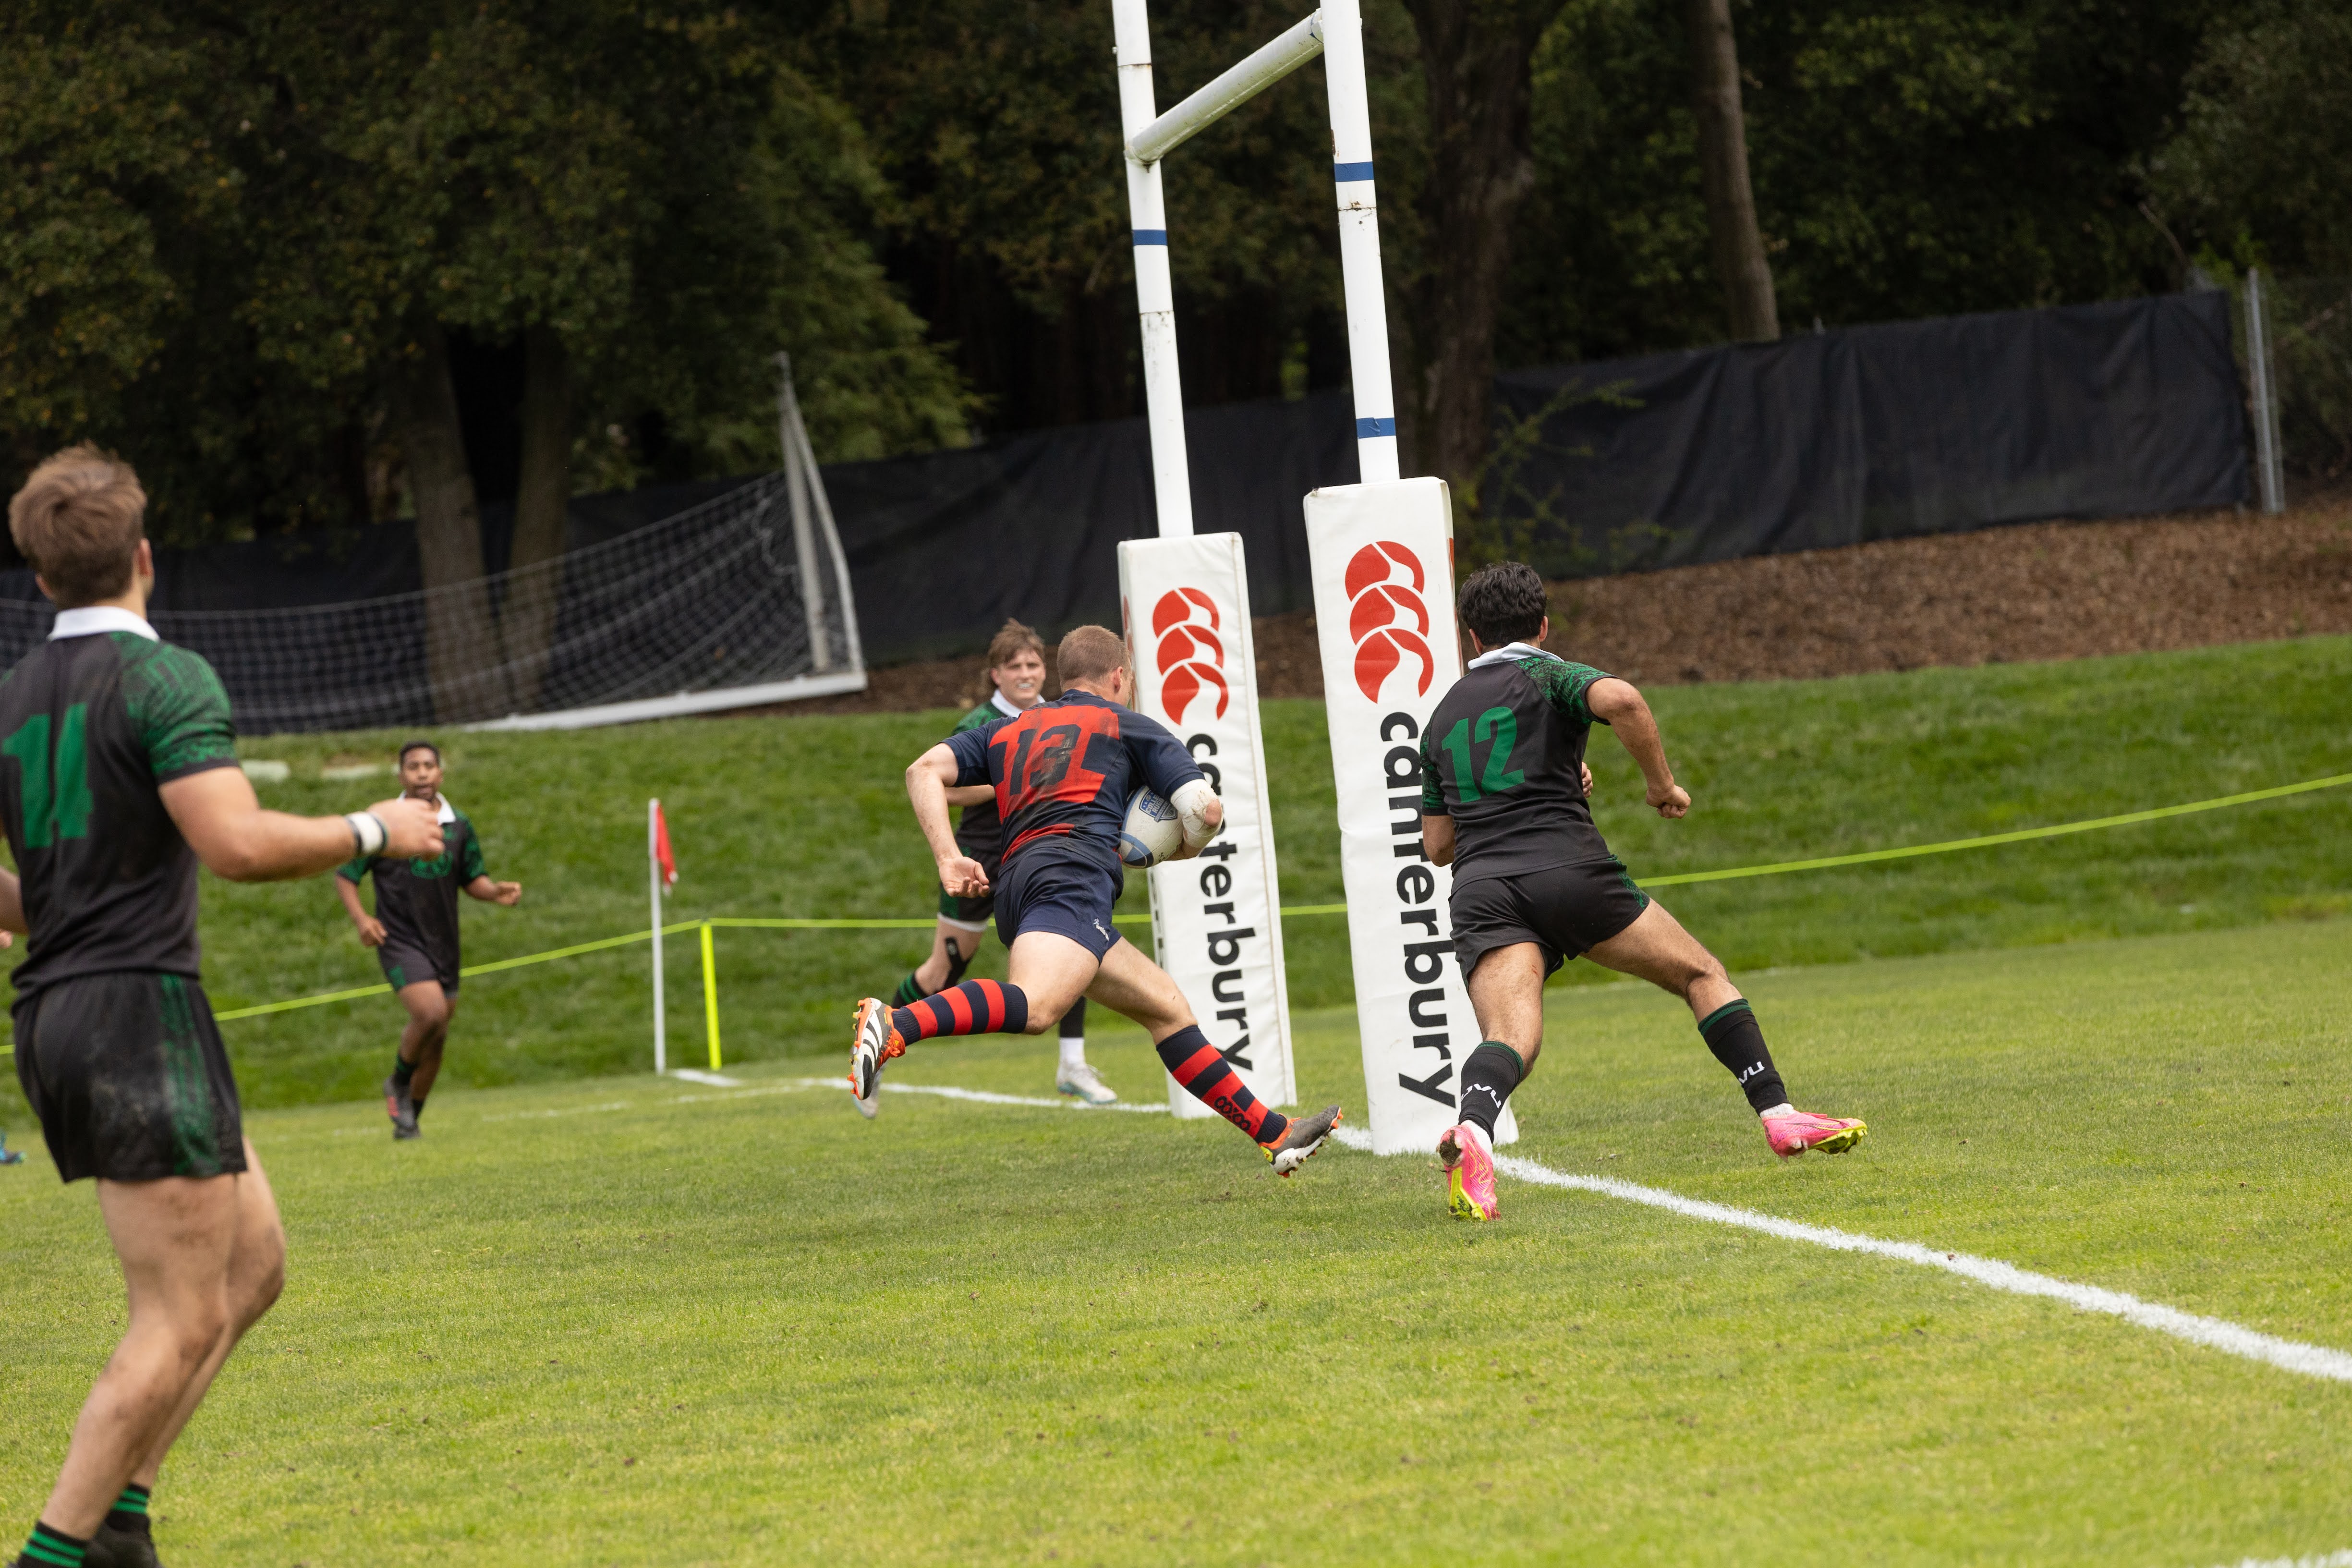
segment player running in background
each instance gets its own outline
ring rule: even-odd
[[[414,858],[362,854],[341,868],[335,880],[336,890],[363,944],[376,949],[382,968],[408,1015],[396,1051],[394,1068],[382,1087],[395,1141],[420,1138],[419,1119],[440,1068],[460,980],[459,893],[505,907],[515,906],[523,892],[520,883],[493,881],[486,873],[478,836],[470,822],[440,795],[444,763],[435,742],[417,739],[402,746],[397,761],[404,796],[435,810],[446,844],[436,855]],[[372,918],[362,906],[358,884],[372,869],[376,882],[376,913]]]
[[[1173,805],[1185,821],[1185,859],[1205,846],[1222,824],[1222,806],[1192,757],[1164,726],[1123,706],[1133,687],[1123,642],[1105,627],[1082,626],[1063,639],[1056,658],[1066,689],[1058,700],[957,734],[918,758],[906,775],[915,814],[936,857],[943,887],[963,896],[995,890],[999,933],[1010,947],[1008,981],[966,980],[911,1006],[894,1008],[873,997],[856,1005],[850,1086],[862,1113],[875,1115],[883,1066],[912,1042],[939,1036],[1042,1032],[1084,994],[1145,1026],[1168,1069],[1183,1087],[1250,1136],[1285,1176],[1318,1150],[1341,1117],[1339,1106],[1293,1119],[1260,1103],[1198,1026],[1177,984],[1115,931],[1111,912],[1124,883],[1118,847],[1129,797],[1146,785]],[[948,790],[984,783],[993,786],[1008,838],[997,879],[959,847],[948,822]]]
[[[1458,614],[1477,654],[1423,730],[1423,845],[1431,861],[1454,867],[1451,903],[1454,945],[1484,1039],[1461,1068],[1461,1123],[1445,1133],[1437,1150],[1449,1173],[1449,1205],[1457,1215],[1484,1221],[1496,1214],[1492,1137],[1503,1103],[1534,1065],[1542,1042],[1542,985],[1566,957],[1581,953],[1606,967],[1647,980],[1686,1000],[1707,1047],[1741,1086],[1776,1155],[1845,1152],[1865,1136],[1864,1123],[1795,1110],[1752,1011],[1717,959],[1634,884],[1592,824],[1584,760],[1591,723],[1608,723],[1645,775],[1648,803],[1667,819],[1685,816],[1691,798],[1674,780],[1652,712],[1633,684],[1542,651],[1549,629],[1544,585],[1533,568],[1508,561],[1479,570],[1462,585]]]
[[[242,1128],[238,1093],[198,976],[197,863],[238,882],[279,879],[327,872],[361,847],[423,856],[439,852],[441,831],[425,805],[393,800],[346,817],[305,818],[262,810],[236,760],[227,698],[208,663],[159,639],[143,616],[154,573],[143,529],[144,493],[129,465],[79,446],[43,462],[9,505],[11,534],[59,609],[48,639],[0,680],[0,816],[19,874],[0,873],[0,927],[31,935],[14,978],[16,1072],[62,1180],[95,1178],[99,1208],[124,1275],[129,1325],[80,1412],[59,1479],[16,1563],[26,1568],[151,1568],[156,1560],[146,1511],[163,1458],[240,1337],[274,1302],[283,1284],[284,1236],[269,1184]]]
[[[995,907],[992,890],[965,897],[941,888],[932,955],[901,980],[892,999],[896,1005],[908,1006],[960,982],[982,944]],[[1043,642],[1034,629],[1010,618],[993,637],[988,650],[988,676],[994,688],[989,699],[963,717],[951,731],[958,734],[1019,714],[1039,704],[1045,674]],[[992,883],[1001,872],[1002,826],[993,789],[984,784],[948,791],[948,804],[962,810],[953,836],[963,856],[979,864]],[[1116,1102],[1118,1096],[1084,1058],[1086,1001],[1081,996],[1059,1020],[1058,1091],[1097,1105]]]

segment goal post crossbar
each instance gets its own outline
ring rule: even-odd
[[[1155,163],[1204,129],[1321,55],[1325,47],[1320,10],[1303,19],[1168,110],[1129,138],[1127,150],[1139,163]]]

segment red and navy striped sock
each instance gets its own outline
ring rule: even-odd
[[[893,1009],[891,1024],[907,1044],[940,1036],[958,1036],[1001,1032],[1022,1034],[1025,1029],[1028,1009],[1025,994],[1019,987],[987,979],[968,980],[908,1006]]]
[[[1258,1101],[1221,1052],[1209,1042],[1199,1026],[1189,1026],[1160,1042],[1157,1048],[1169,1071],[1183,1088],[1258,1142],[1268,1143],[1281,1138],[1289,1119]]]

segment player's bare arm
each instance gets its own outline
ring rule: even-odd
[[[964,855],[955,839],[949,815],[950,795],[961,770],[953,753],[944,742],[931,748],[907,769],[906,783],[916,820],[935,857],[942,887],[955,896],[977,896],[988,891],[988,874],[979,862]]]
[[[946,803],[951,807],[961,807],[984,804],[993,799],[995,791],[992,785],[982,784],[967,786],[950,787],[945,793]]]
[[[1687,791],[1675,783],[1654,715],[1638,689],[1622,679],[1608,677],[1593,682],[1586,698],[1594,718],[1607,724],[1644,774],[1647,802],[1663,818],[1680,818],[1687,814],[1692,801]],[[1584,782],[1589,794],[1591,785],[1589,770]]]
[[[470,897],[479,901],[492,902],[503,907],[512,907],[518,903],[522,894],[521,883],[495,880],[485,875],[466,885],[463,890]]]
[[[362,945],[372,949],[380,947],[385,940],[386,931],[383,922],[368,912],[361,901],[357,884],[339,876],[334,881],[340,899],[355,927]]]
[[[331,870],[362,851],[406,858],[435,857],[444,849],[441,829],[431,805],[404,797],[379,803],[352,816],[373,817],[382,829],[382,842],[370,844],[373,830],[347,817],[304,817],[261,808],[250,781],[236,768],[215,768],[160,785],[161,801],[204,866],[229,881],[251,882],[299,879]]]

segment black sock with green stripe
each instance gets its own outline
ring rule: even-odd
[[[83,1568],[88,1540],[68,1536],[42,1521],[36,1525],[20,1555],[22,1563],[42,1565],[46,1568]]]
[[[1697,1026],[1713,1056],[1735,1077],[1753,1110],[1759,1113],[1790,1100],[1748,1002],[1738,997],[1702,1018]]]
[[[416,1064],[401,1058],[396,1055],[392,1079],[396,1089],[405,1092],[417,1068]]]
[[[150,1489],[133,1483],[126,1486],[103,1521],[105,1527],[117,1532],[146,1534],[151,1531],[149,1511]]]
[[[909,972],[898,984],[892,996],[893,1007],[907,1007],[922,999],[928,993],[924,991],[915,972]]]
[[[415,1096],[412,1100],[412,1119],[420,1119],[425,1105],[425,1098],[422,1096]]]

